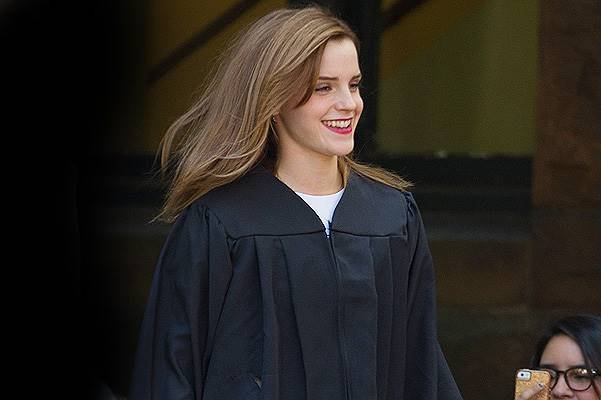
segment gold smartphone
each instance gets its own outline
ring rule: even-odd
[[[515,393],[514,400],[516,400],[527,390],[532,388],[536,391],[538,383],[544,384],[545,388],[540,391],[535,395],[527,399],[530,400],[550,400],[550,385],[551,377],[548,371],[529,369],[518,369],[515,378]]]

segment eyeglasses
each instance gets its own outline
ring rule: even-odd
[[[541,369],[549,372],[551,376],[551,384],[550,388],[553,389],[556,385],[559,379],[559,375],[564,374],[564,379],[570,389],[574,391],[584,391],[590,388],[595,378],[599,376],[598,372],[592,369],[580,367],[574,367],[561,371],[546,367],[542,367]]]

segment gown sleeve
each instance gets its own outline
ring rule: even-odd
[[[231,274],[231,265],[226,235],[219,221],[204,207],[194,205],[185,210],[174,224],[162,249],[153,277],[139,336],[130,388],[129,400],[167,400],[202,399],[203,386],[211,341]]]
[[[451,373],[443,354],[437,338],[435,279],[433,264],[423,223],[415,201],[410,193],[405,193],[408,204],[408,238],[411,254],[408,289],[408,306],[406,376],[405,399],[441,400],[460,400],[462,397]]]

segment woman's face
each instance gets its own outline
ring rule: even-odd
[[[294,107],[294,101],[284,105],[276,119],[276,127],[279,138],[279,157],[300,157],[304,159],[320,158],[346,155],[352,151],[354,143],[354,132],[363,109],[363,102],[359,92],[360,72],[357,53],[354,43],[348,38],[329,40],[325,46],[319,70],[319,78],[309,101],[298,107]]]
[[[585,367],[585,361],[579,346],[573,339],[566,335],[560,334],[551,338],[542,354],[540,362],[540,366],[554,369],[555,370],[565,370],[575,367]],[[553,399],[599,400],[597,393],[601,393],[601,385],[600,378],[596,378],[593,386],[584,391],[575,391],[570,389],[566,383],[564,374],[560,374],[557,382],[551,393]],[[596,393],[594,385],[597,389]]]

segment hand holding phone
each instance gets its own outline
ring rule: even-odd
[[[515,381],[515,400],[550,400],[550,385],[551,377],[548,371],[528,369],[519,369],[516,374]]]

